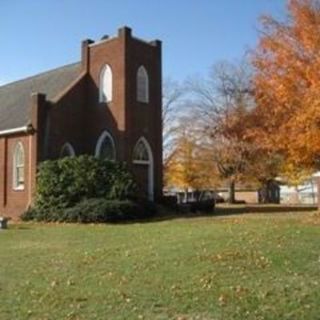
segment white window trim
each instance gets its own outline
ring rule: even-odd
[[[111,102],[113,98],[113,74],[112,69],[109,64],[105,64],[102,68],[99,75],[99,102],[102,103],[104,102],[105,103]],[[111,72],[110,73],[110,76],[109,85],[107,89],[105,92],[104,88],[104,78],[107,71]],[[109,88],[110,85],[111,88]]]
[[[19,141],[15,146],[13,154],[13,190],[17,191],[21,191],[25,189],[25,151],[22,143]],[[19,182],[16,180],[18,179],[17,172],[17,167],[18,169],[17,162],[17,151],[19,147],[22,152],[23,156],[23,166],[19,166],[22,167],[23,167],[24,173],[24,180],[22,185],[19,185]]]
[[[115,142],[111,134],[106,130],[102,132],[102,133],[98,139],[95,150],[95,157],[97,157],[97,159],[100,155],[101,149],[102,144],[106,138],[109,138],[112,144],[114,152],[114,159],[111,161],[115,161],[117,157],[116,151]]]
[[[69,153],[69,156],[72,157],[76,156],[75,150],[72,145],[68,142],[66,142],[62,147],[60,151],[60,157],[61,159],[64,149],[67,149]]]
[[[149,75],[146,69],[142,64],[138,69],[137,72],[136,80],[137,86],[137,93],[136,91],[137,97],[137,101],[143,103],[149,103]],[[143,97],[140,97],[139,94],[139,90],[140,86],[139,77],[140,73],[145,79],[145,85]]]

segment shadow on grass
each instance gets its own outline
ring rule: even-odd
[[[214,215],[230,215],[239,214],[262,213],[266,213],[264,214],[270,213],[303,212],[316,211],[318,206],[304,205],[299,206],[295,205],[290,206],[280,205],[218,205],[215,209]]]
[[[180,219],[191,219],[205,217],[209,218],[216,217],[224,217],[236,215],[251,214],[275,214],[292,213],[297,212],[297,213],[317,211],[317,206],[305,205],[296,206],[272,205],[264,205],[252,204],[248,205],[238,204],[232,205],[222,204],[218,204],[213,212],[199,212],[195,213],[191,212],[183,212],[167,208],[160,205],[158,214],[152,217],[144,219],[139,219],[116,221],[111,221],[106,224],[115,225],[128,225],[138,223],[143,223],[143,224]],[[28,223],[18,224],[13,223],[13,225],[8,225],[8,229],[2,231],[14,230],[23,231],[33,229],[32,224],[29,227]],[[54,222],[53,224],[58,224]]]
[[[213,212],[208,213],[200,212],[196,213],[180,212],[168,209],[166,212],[164,208],[162,208],[159,214],[152,218],[141,220],[122,222],[119,224],[142,223],[147,223],[158,222],[177,219],[189,219],[203,217],[223,217],[235,215],[252,214],[272,214],[276,213],[280,214],[287,213],[296,213],[316,211],[318,207],[309,205],[292,206],[278,205],[234,205],[218,204]]]
[[[12,222],[12,224],[8,224],[8,228],[4,230],[6,231],[13,230],[18,231],[22,231],[31,230],[33,229],[30,224],[30,226],[29,226],[25,224],[21,224],[16,222],[17,221]]]

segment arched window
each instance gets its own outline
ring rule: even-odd
[[[148,199],[152,201],[154,200],[154,166],[153,155],[152,150],[147,140],[143,137],[141,137],[136,144],[133,151],[133,163],[139,166],[140,165],[148,169],[147,170],[148,183],[146,187],[147,195],[148,195]]]
[[[25,181],[25,155],[23,146],[21,142],[18,142],[15,147],[13,157],[13,188],[17,190],[22,190],[24,189]]]
[[[114,140],[109,132],[105,131],[104,131],[99,138],[96,147],[95,153],[96,157],[99,157],[103,159],[111,160],[115,160],[116,158],[116,153]]]
[[[139,102],[148,103],[149,101],[149,79],[148,74],[144,66],[140,66],[137,72],[137,99]]]
[[[112,95],[113,79],[112,71],[109,65],[105,65],[102,69],[100,73],[99,93],[99,101],[102,102],[108,102],[112,101]]]
[[[149,153],[147,145],[144,138],[141,138],[137,143],[134,149],[133,154],[133,160],[135,163],[139,163],[143,164],[144,163],[148,164],[150,159],[149,158]]]
[[[75,151],[71,144],[69,143],[65,143],[61,149],[60,154],[60,158],[68,157],[72,157],[75,156]]]

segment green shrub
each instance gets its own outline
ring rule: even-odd
[[[149,218],[157,214],[157,208],[155,203],[148,200],[139,199],[137,202],[138,205],[140,210],[138,212],[138,216],[137,214],[135,218],[140,219]]]
[[[85,156],[62,158],[64,159],[45,161],[40,165],[37,180],[37,189],[34,207],[28,209],[21,217],[22,220],[31,220],[53,222],[80,222],[87,223],[116,221],[136,219],[140,219],[152,216],[155,212],[155,205],[147,201],[132,201],[136,199],[137,191],[137,186],[132,176],[123,163],[112,162],[105,160],[98,159],[92,156],[84,155]]]
[[[106,200],[101,198],[99,199],[92,199],[84,200],[79,203],[75,206],[71,208],[65,210],[62,216],[62,221],[67,222],[96,223],[109,222],[113,222],[134,219],[139,212],[140,208],[135,202],[128,200]]]
[[[36,209],[34,207],[30,207],[20,216],[21,220],[25,221],[34,220],[38,220],[37,217],[38,213]]]
[[[51,222],[87,223],[94,223],[115,222],[126,221],[144,218],[148,216],[152,216],[155,212],[155,208],[148,203],[136,202],[129,200],[109,200],[102,198],[94,198],[90,199],[85,199],[81,201],[74,206],[60,211],[48,211],[44,212],[35,208],[27,210],[22,216],[21,218],[26,221],[31,220]]]
[[[211,213],[213,212],[215,207],[215,203],[213,199],[210,199],[206,200],[202,200],[194,202],[191,202],[189,203],[191,212],[198,212]]]
[[[20,217],[20,219],[24,221],[37,221],[54,222],[59,221],[61,214],[62,216],[63,210],[61,209],[56,211],[52,210],[43,210],[43,211],[38,208],[34,207],[29,207]]]
[[[137,189],[136,184],[132,176],[127,169],[125,164],[98,159],[92,156],[85,155],[77,157],[67,157],[62,159],[45,161],[40,165],[37,180],[37,188],[35,206],[36,210],[44,215],[49,214],[51,218],[54,213],[60,215],[67,208],[71,208],[84,199],[95,198],[101,198],[113,200],[122,200],[132,198],[136,193]]]

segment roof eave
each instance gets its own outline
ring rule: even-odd
[[[31,129],[30,125],[26,125],[28,126],[24,126],[10,129],[0,131],[0,136],[4,136],[11,135],[19,133],[28,133],[32,130]]]
[[[85,77],[87,73],[86,71],[82,71],[78,76],[57,95],[50,100],[54,103],[57,103],[73,88]]]

